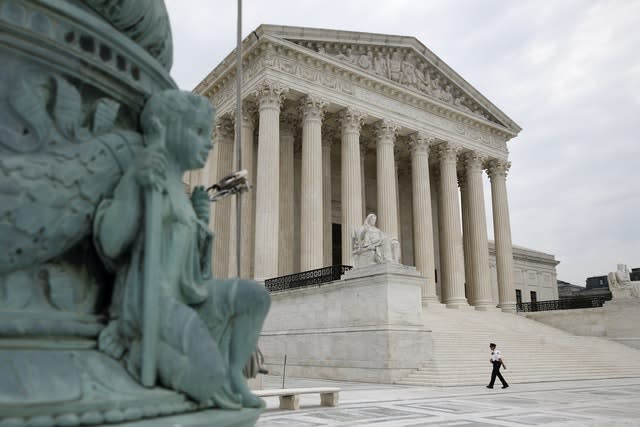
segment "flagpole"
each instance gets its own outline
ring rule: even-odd
[[[241,145],[242,115],[242,100],[241,96],[242,74],[242,0],[237,0],[237,36],[236,59],[236,109],[235,132],[236,156],[236,166],[235,170],[241,170],[243,166]],[[236,275],[240,278],[241,252],[241,198],[243,197],[240,192],[236,194]]]

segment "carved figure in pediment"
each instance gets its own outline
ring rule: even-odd
[[[394,51],[389,55],[387,59],[388,63],[389,75],[390,79],[394,81],[399,83],[402,71],[402,56],[400,52],[395,48]]]
[[[341,60],[354,64],[356,63],[358,58],[357,57],[353,55],[353,51],[351,47],[346,48],[346,54],[341,53],[341,52],[336,55],[337,59]]]
[[[368,48],[366,54],[361,55],[358,60],[358,64],[361,68],[365,69],[369,69],[373,67],[373,55],[370,48]]]
[[[453,102],[452,86],[449,84],[447,84],[444,89],[439,95],[438,98],[443,101],[449,103]]]
[[[436,73],[432,73],[431,82],[431,94],[435,97],[439,99],[442,95],[444,91],[442,80]]]
[[[481,107],[475,107],[477,108],[473,109],[472,113],[487,120],[491,120],[491,116],[480,108]]]
[[[373,59],[373,69],[376,74],[384,77],[388,77],[388,69],[386,60],[384,56],[377,50]]]
[[[454,99],[454,105],[465,111],[469,112],[473,111],[466,105],[468,101],[466,97],[462,95]]]
[[[423,63],[418,63],[415,70],[416,80],[416,86],[419,91],[426,93],[428,93],[429,89],[429,83],[428,78],[425,74],[425,67]]]
[[[417,85],[416,69],[413,63],[409,61],[402,61],[401,68],[401,76],[400,83],[414,87],[418,86]]]

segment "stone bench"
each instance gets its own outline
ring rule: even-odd
[[[314,388],[303,388],[281,389],[258,390],[252,391],[257,397],[279,396],[280,404],[279,408],[282,409],[296,410],[300,408],[299,395],[304,394],[312,394],[319,393],[321,400],[321,406],[326,406],[333,407],[338,405],[339,395],[340,389],[335,387],[318,387]]]

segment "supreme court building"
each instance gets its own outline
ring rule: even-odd
[[[215,147],[205,167],[188,175],[188,185],[211,185],[234,169],[234,120],[241,119],[242,167],[248,170],[252,191],[242,196],[240,276],[261,280],[338,264],[351,265],[351,232],[371,212],[378,214],[378,228],[400,241],[402,264],[414,266],[425,278],[422,288],[422,303],[440,302],[450,307],[471,305],[481,310],[498,305],[504,311],[514,311],[517,289],[524,300],[558,299],[554,255],[512,246],[507,188],[509,162],[507,144],[522,129],[413,36],[409,37],[308,28],[261,25],[243,41],[243,117],[235,118],[235,51],[227,56],[194,90],[210,99],[216,110]],[[235,197],[215,203],[211,223],[215,233],[214,274],[219,277],[236,276]],[[492,219],[485,213],[485,197],[491,197]],[[490,195],[483,191],[485,173],[490,182]],[[493,221],[494,236],[487,236],[487,221]]]

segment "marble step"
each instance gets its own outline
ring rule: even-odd
[[[488,342],[497,342],[509,369],[504,372],[505,378],[511,383],[541,382],[545,381],[640,377],[640,351],[600,337],[577,336],[523,317],[506,313],[457,312],[453,310],[443,310],[436,313],[425,313],[425,327],[431,330],[432,352],[427,360],[397,383],[402,384],[448,386],[446,385],[487,384],[492,369],[488,362],[489,355]],[[615,359],[611,360],[611,354],[615,354]]]

